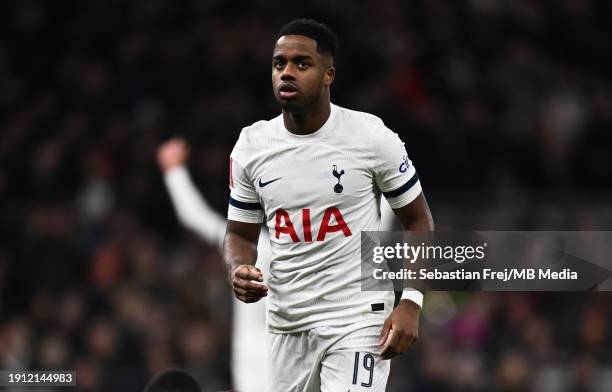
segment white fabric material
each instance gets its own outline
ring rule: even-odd
[[[272,256],[270,267],[268,303],[268,328],[271,332],[288,333],[303,331],[320,326],[345,325],[367,319],[384,321],[393,307],[394,294],[390,292],[362,292],[360,282],[360,231],[375,231],[380,229],[380,192],[404,191],[387,198],[392,208],[399,208],[411,202],[422,192],[414,167],[408,159],[404,145],[395,133],[386,128],[380,119],[369,114],[332,106],[330,117],[318,132],[303,137],[286,131],[281,115],[270,121],[260,121],[244,129],[231,155],[230,202],[227,219],[251,223],[265,221],[270,232]],[[384,311],[374,313],[371,309],[371,303],[384,303]],[[324,229],[326,218],[328,230]]]
[[[395,227],[399,227],[400,223],[388,202],[383,198],[380,205],[381,217],[380,231],[392,231]]]
[[[232,352],[232,371],[234,387],[238,392],[260,392],[265,390],[266,382],[265,374],[268,363],[266,353],[265,321],[266,313],[266,298],[254,303],[245,304],[233,296]],[[258,254],[256,266],[260,268],[264,277],[264,284],[268,284],[267,279],[269,275],[269,261],[271,257],[268,233],[262,229],[258,244]]]
[[[225,233],[226,223],[222,216],[213,210],[198,192],[184,166],[177,166],[165,172],[164,177],[164,181],[169,192],[174,207],[180,222],[185,226],[197,233],[205,240],[221,249]]]
[[[265,390],[266,358],[265,331],[265,300],[250,304],[246,304],[233,297],[232,355],[231,364],[234,388],[241,392],[260,392]],[[180,222],[184,225],[197,233],[206,241],[221,250],[226,227],[225,219],[211,208],[195,187],[186,169],[181,166],[167,171],[164,175],[164,180]],[[261,230],[258,246],[258,256],[256,264],[262,271],[265,280],[269,273],[270,247],[267,231]]]
[[[411,301],[415,303],[420,307],[422,307],[423,303],[423,298],[424,298],[423,294],[419,291],[415,289],[405,289],[402,293],[401,299],[406,299]]]
[[[390,361],[381,359],[379,355],[382,347],[378,344],[382,324],[373,324],[362,322],[343,327],[318,327],[302,332],[286,334],[267,333],[270,363],[268,374],[268,392],[338,392],[351,391],[384,392],[390,368]]]

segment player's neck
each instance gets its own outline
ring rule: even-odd
[[[325,124],[329,117],[331,112],[331,106],[329,100],[323,102],[315,107],[298,112],[289,112],[283,109],[283,119],[286,129],[293,134],[302,135],[306,135],[311,134],[317,131]]]

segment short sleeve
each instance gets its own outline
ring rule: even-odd
[[[383,194],[393,209],[401,208],[414,200],[422,191],[418,175],[414,166],[409,158],[404,145],[397,134],[385,128],[376,135],[373,143],[374,163],[374,177],[375,183],[378,188]]]
[[[261,223],[264,215],[263,209],[256,192],[254,184],[250,177],[247,169],[243,166],[248,160],[248,148],[245,144],[244,130],[230,155],[229,180],[230,193],[228,211],[228,219],[241,222],[250,223]]]

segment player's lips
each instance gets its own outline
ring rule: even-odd
[[[289,98],[293,97],[297,94],[298,88],[297,86],[292,83],[286,82],[280,84],[278,88],[279,96],[283,98]]]
[[[289,98],[294,97],[297,93],[298,92],[292,91],[279,91],[279,96],[283,98]]]

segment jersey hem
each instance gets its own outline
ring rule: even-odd
[[[266,327],[266,332],[274,334],[290,334],[299,333],[311,330],[315,328],[326,327],[336,327],[341,328],[349,325],[365,323],[372,321],[374,325],[380,322],[384,323],[384,322],[388,316],[388,314],[383,315],[376,315],[372,317],[363,318],[359,320],[350,320],[345,322],[339,323],[330,323],[329,320],[325,321],[317,322],[303,326],[298,328],[283,330],[273,328],[269,326]]]

